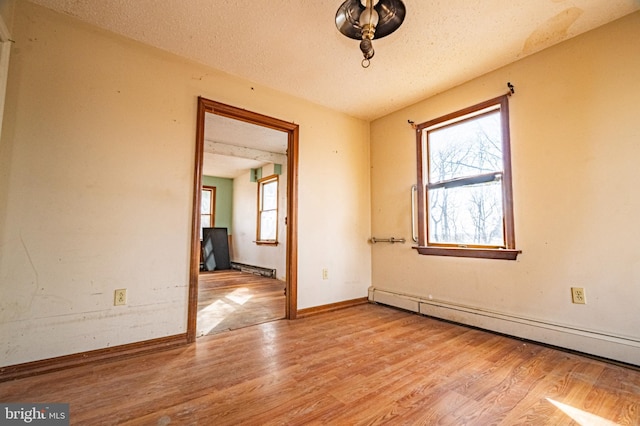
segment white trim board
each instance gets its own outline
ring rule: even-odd
[[[508,335],[572,350],[634,365],[640,365],[640,341],[630,338],[605,334],[532,319],[489,311],[478,308],[425,299],[415,296],[395,293],[370,287],[369,292],[369,301],[396,307],[425,315]]]

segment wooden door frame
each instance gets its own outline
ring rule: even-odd
[[[202,97],[198,97],[195,160],[193,190],[191,249],[187,325],[187,342],[195,342],[197,335],[198,282],[200,259],[200,211],[204,142],[205,118],[206,112],[285,132],[288,134],[287,160],[287,214],[286,221],[287,225],[286,242],[286,296],[285,319],[295,319],[297,315],[297,196],[298,174],[298,145],[299,125],[207,99]]]

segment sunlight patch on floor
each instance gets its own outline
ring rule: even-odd
[[[572,406],[555,401],[549,398],[545,398],[551,403],[562,411],[581,426],[615,426],[618,424],[616,423]]]
[[[243,305],[249,301],[253,296],[248,288],[241,287],[223,296],[227,301],[219,299],[207,306],[199,310],[197,318],[198,329],[196,334],[200,337],[209,333],[217,326],[225,320],[229,315],[234,313],[237,308],[233,305]]]
[[[221,300],[216,300],[216,301],[207,306],[199,311],[197,317],[198,330],[196,335],[201,336],[206,335],[226,318],[226,316],[234,312],[236,308],[229,304]]]
[[[282,319],[286,313],[285,305],[286,299],[284,291],[287,283],[274,279],[254,276],[242,277],[242,274],[227,273],[218,277],[208,275],[200,277],[201,281],[198,293],[198,311],[196,321],[196,336],[200,337],[238,329],[278,319]],[[237,277],[243,278],[244,282],[240,283]]]
[[[226,296],[226,298],[240,305],[244,305],[248,300],[252,298],[252,295],[249,289],[245,288],[238,288]]]

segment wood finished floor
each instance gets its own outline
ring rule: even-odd
[[[245,272],[234,270],[225,270],[206,273],[201,273],[199,277],[197,331],[197,336],[219,333],[265,322],[281,319],[285,317],[285,282],[272,278],[268,278]]]
[[[342,425],[360,424],[453,425],[640,425],[640,372],[573,354],[377,305],[366,304],[292,321],[276,321],[200,338],[192,345],[126,360],[76,368],[0,384],[0,402],[70,402],[71,423],[87,425],[232,425],[319,424]]]

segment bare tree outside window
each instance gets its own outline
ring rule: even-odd
[[[504,245],[502,229],[502,211],[501,188],[502,162],[500,112],[495,110],[470,118],[463,118],[459,121],[425,132],[429,151],[429,241],[448,244],[500,246]],[[478,176],[484,176],[492,181],[476,183]]]

